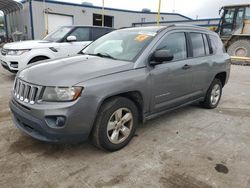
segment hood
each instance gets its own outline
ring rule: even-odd
[[[31,66],[21,71],[17,76],[24,81],[39,85],[46,86],[72,86],[84,81],[103,76],[115,73],[133,69],[135,63],[124,61],[114,60],[106,58],[84,55],[80,55],[67,58],[53,60],[49,60],[31,65]]]
[[[40,40],[30,40],[28,41],[24,41],[8,43],[3,46],[4,49],[12,49],[16,50],[21,49],[30,49],[43,48],[52,47],[57,43],[53,42],[46,41]]]

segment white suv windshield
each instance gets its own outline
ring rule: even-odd
[[[100,38],[94,42],[85,49],[83,51],[84,54],[95,55],[97,55],[105,57],[110,57],[114,59],[129,61],[133,61],[137,56],[151,41],[156,34],[156,32],[149,31],[145,30],[137,30],[133,29],[135,30],[122,30],[114,31]]]
[[[43,40],[53,42],[57,42],[64,38],[72,29],[72,27],[61,27],[61,28],[57,30],[54,32],[53,32],[45,37]]]

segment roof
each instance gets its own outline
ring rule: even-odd
[[[222,7],[225,8],[229,8],[232,7],[230,8],[239,7],[250,7],[250,4],[234,4],[230,5],[226,5]]]
[[[21,3],[11,0],[0,0],[0,10],[4,12],[4,14],[8,14],[8,13],[16,11],[22,9],[23,7]]]
[[[65,5],[82,7],[98,9],[103,9],[101,8],[103,7],[99,6],[80,4],[69,2],[65,2],[53,0],[32,0],[34,1],[43,2],[55,4]],[[123,9],[111,8],[105,7],[105,10],[116,11],[131,13],[148,14],[157,14],[157,12],[145,12],[141,11],[127,10]],[[178,13],[161,13],[161,15],[174,15],[182,17],[188,20],[192,20],[192,19],[188,17]],[[23,0],[20,2],[24,3],[29,1],[28,0]]]

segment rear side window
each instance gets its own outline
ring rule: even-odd
[[[173,53],[174,57],[173,61],[174,60],[182,60],[187,58],[187,49],[185,33],[173,33],[168,35],[167,35],[160,44],[157,49],[159,50],[162,49],[168,50]]]
[[[111,32],[111,30],[106,28],[92,28],[92,39],[93,41],[110,32]]]
[[[203,38],[202,34],[198,33],[190,33],[190,35],[193,51],[193,57],[198,57],[205,56],[205,49],[204,45]]]

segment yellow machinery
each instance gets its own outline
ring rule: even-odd
[[[250,4],[243,4],[241,5],[235,5],[225,6],[221,8],[220,12],[221,16],[221,20],[219,26],[217,30],[221,38],[224,43],[228,53],[233,57],[233,59],[239,60],[240,59],[246,61],[250,61]]]

